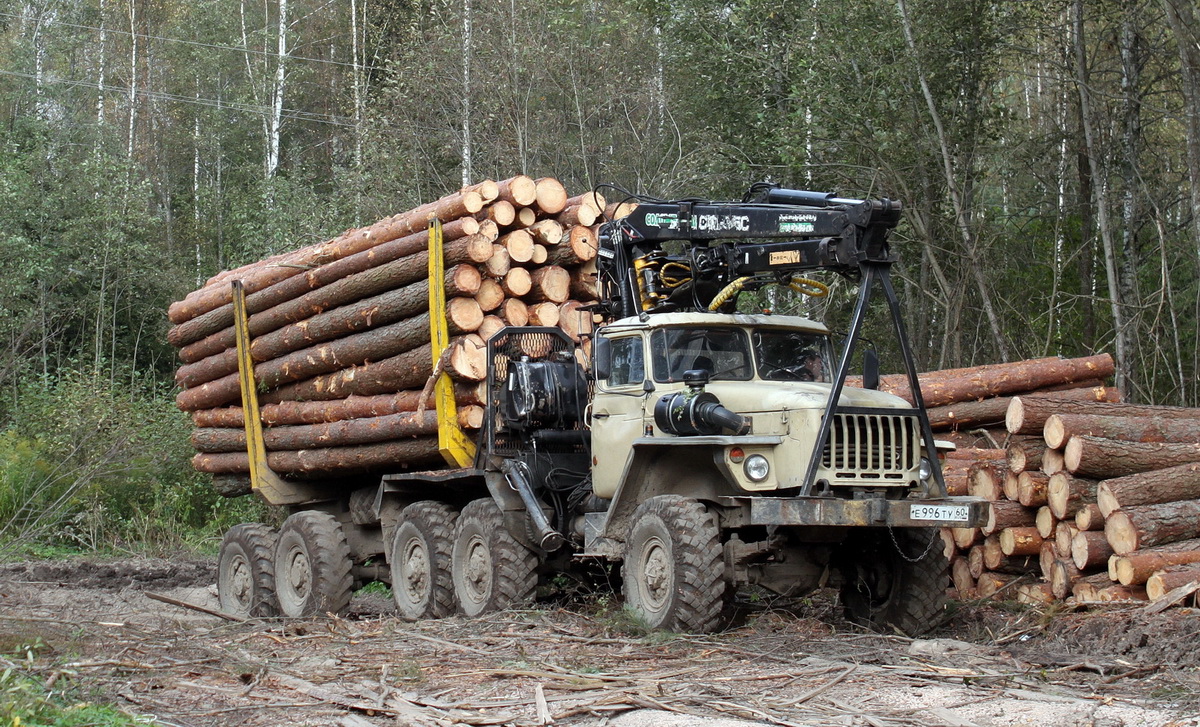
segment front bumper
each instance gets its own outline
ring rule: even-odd
[[[735,501],[737,505],[750,504],[750,525],[763,525],[869,527],[981,527],[987,520],[989,503],[981,498],[971,497],[952,497],[918,500],[891,500],[880,498],[859,499],[855,500],[823,497],[801,497],[783,498],[761,497],[725,498]]]

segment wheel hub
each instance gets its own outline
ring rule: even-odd
[[[641,570],[645,587],[647,604],[656,609],[661,608],[669,598],[672,578],[672,566],[669,551],[661,540],[657,538],[652,538],[647,542],[641,565]]]
[[[484,599],[490,585],[491,571],[491,560],[486,543],[479,537],[474,537],[469,544],[465,571],[466,581],[472,598],[479,601]]]
[[[299,599],[303,600],[307,595],[311,587],[311,566],[307,554],[300,550],[294,550],[288,560],[286,572],[288,584]]]
[[[408,542],[405,547],[403,561],[405,571],[403,585],[410,599],[415,601],[425,592],[429,580],[430,562],[425,549],[418,540],[414,539]]]
[[[230,572],[228,584],[229,594],[238,604],[248,604],[252,594],[253,586],[249,563],[244,557],[239,555],[233,558],[229,564]]]

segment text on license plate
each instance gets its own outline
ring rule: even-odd
[[[969,507],[965,505],[941,505],[911,504],[910,509],[910,519],[915,520],[950,521],[969,522]]]

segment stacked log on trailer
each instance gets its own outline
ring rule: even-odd
[[[171,307],[169,341],[180,350],[178,407],[193,414],[194,468],[214,475],[214,486],[225,495],[245,494],[249,469],[239,386],[231,281],[240,279],[246,294],[249,336],[269,467],[282,475],[352,482],[354,475],[407,468],[442,467],[436,439],[437,423],[427,386],[436,370],[430,345],[429,284],[443,286],[452,345],[436,364],[454,379],[460,426],[477,430],[483,423],[486,338],[506,325],[557,326],[578,342],[595,323],[586,305],[596,299],[596,224],[605,215],[628,215],[631,205],[608,205],[599,193],[570,196],[559,181],[518,176],[501,182],[486,181],[321,243],[221,273]],[[443,222],[445,278],[428,281],[428,227],[434,218]]]

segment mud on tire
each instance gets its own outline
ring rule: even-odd
[[[453,614],[456,605],[451,566],[451,559],[457,513],[446,504],[434,501],[421,501],[408,506],[402,511],[388,552],[392,581],[392,590],[398,614],[407,621],[428,618],[440,618]]]
[[[841,590],[841,598],[848,620],[878,631],[898,631],[911,637],[919,636],[938,626],[946,617],[946,590],[948,562],[937,543],[938,531],[931,528],[896,528],[862,535],[860,539],[843,547],[839,565],[845,580]]]
[[[715,516],[696,500],[671,495],[654,497],[641,504],[634,512],[622,569],[626,607],[650,628],[709,632],[718,628],[726,594],[722,545]]]
[[[232,527],[225,535],[220,547],[218,563],[218,596],[221,610],[228,614],[244,617],[268,617],[278,615],[274,569],[274,553],[277,535],[270,527],[257,523],[243,523]]]
[[[502,610],[531,601],[537,585],[537,556],[514,538],[506,529],[502,513],[491,498],[482,498],[469,503],[458,516],[452,550],[452,576],[454,589],[461,611],[470,617],[493,611]]]
[[[280,530],[275,552],[276,591],[281,614],[291,617],[305,617],[319,614],[340,612],[349,604],[353,589],[352,555],[340,524],[333,515],[322,511],[309,510],[293,514],[284,523]]]

